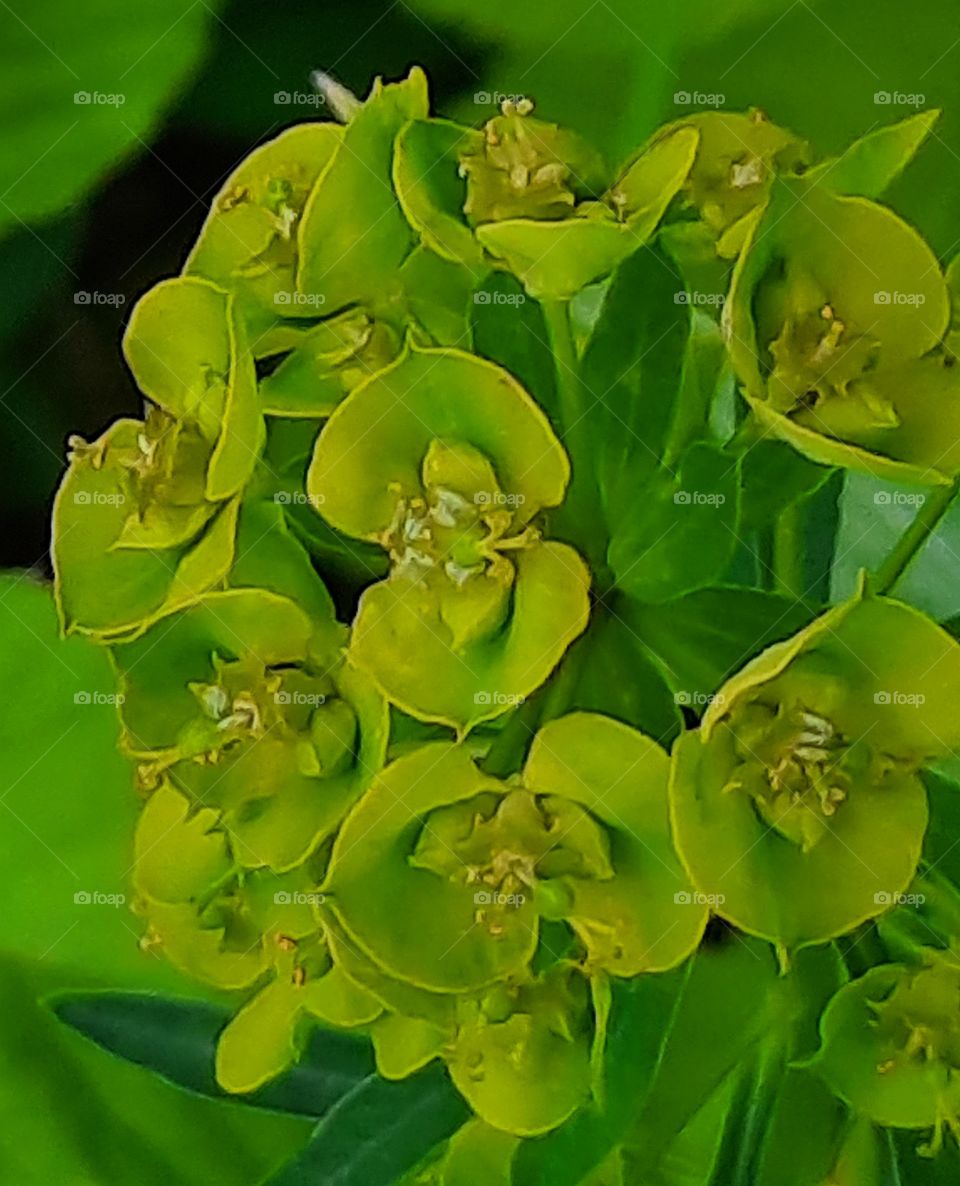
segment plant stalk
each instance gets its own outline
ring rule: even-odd
[[[877,571],[872,584],[873,591],[881,595],[889,593],[901,578],[906,569],[928,540],[952,502],[960,485],[960,479],[949,485],[937,487],[926,498],[914,519],[902,535],[895,546]]]

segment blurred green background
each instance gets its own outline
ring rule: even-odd
[[[293,121],[321,116],[307,79],[319,67],[362,94],[378,72],[396,78],[417,61],[428,69],[437,110],[477,124],[494,112],[496,94],[531,96],[541,115],[583,130],[617,162],[661,123],[704,106],[759,107],[829,155],[863,132],[922,108],[943,107],[942,120],[888,200],[922,229],[945,260],[960,247],[960,20],[955,0],[848,0],[842,5],[802,0],[689,0],[685,5],[618,0],[567,0],[521,5],[514,0],[271,0],[140,0],[136,6],[116,0],[0,0],[0,450],[0,545],[3,567],[24,570],[1,583],[0,863],[6,886],[0,907],[0,1186],[252,1185],[307,1135],[304,1123],[192,1099],[101,1053],[55,1025],[36,1001],[42,993],[67,986],[110,985],[196,991],[136,944],[136,922],[125,908],[75,896],[124,894],[135,801],[124,762],[116,755],[113,707],[92,702],[113,687],[106,659],[80,641],[58,644],[52,606],[35,579],[48,573],[48,517],[69,432],[95,438],[114,416],[138,409],[138,398],[118,352],[121,330],[133,301],[158,278],[178,270],[213,195],[240,157]],[[865,517],[880,514],[872,498],[845,503],[849,547],[839,581],[852,579]],[[940,617],[960,612],[960,593],[938,591]]]

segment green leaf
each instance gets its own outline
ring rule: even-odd
[[[789,637],[810,620],[810,611],[781,595],[751,589],[722,587],[700,590],[657,606],[624,599],[616,601],[616,611],[657,661],[676,696],[677,702],[701,711],[726,678],[770,644]]]
[[[233,1015],[229,1008],[203,1001],[135,992],[76,992],[56,994],[49,1003],[60,1020],[113,1054],[145,1068],[190,1093],[217,1099],[237,1100],[219,1085],[214,1071],[215,1051],[220,1034]],[[356,1036],[332,1030],[315,1029],[300,1060],[283,1077],[243,1096],[243,1104],[319,1118],[357,1086],[374,1075],[374,1058],[368,1042]]]
[[[586,634],[574,643],[558,672],[558,679],[562,679],[567,664],[580,668],[569,708],[604,713],[636,728],[667,746],[681,727],[682,719],[673,692],[666,682],[656,657],[619,611],[619,602],[613,594],[602,605],[595,607]]]
[[[744,534],[772,525],[784,509],[815,491],[830,478],[831,469],[815,464],[784,442],[772,439],[761,439],[744,450],[741,465],[741,477],[742,483],[740,532]]]
[[[938,109],[920,112],[900,122],[877,129],[858,139],[838,157],[823,161],[805,174],[807,181],[816,181],[835,193],[878,198],[910,162],[920,147],[931,133],[940,115]]]
[[[644,511],[616,526],[607,556],[619,589],[636,600],[658,602],[676,598],[721,579],[736,547],[739,512],[739,462],[717,446],[697,442],[685,452],[674,475],[663,475],[656,484],[644,483]],[[617,496],[621,503],[626,500],[627,482],[622,483]],[[640,495],[639,485],[634,487],[634,498]]]
[[[596,470],[611,521],[622,509],[614,494],[627,475],[635,485],[663,456],[683,372],[684,354],[691,324],[690,306],[677,299],[685,288],[671,261],[660,249],[653,247],[637,250],[616,271],[608,289],[599,318],[585,350],[582,365],[583,382],[593,402],[587,417],[594,441]]]
[[[423,1159],[435,1146],[452,1135],[471,1115],[440,1063],[434,1063],[404,1081],[394,1083],[371,1076],[345,1095],[322,1119],[304,1150],[264,1186],[389,1186]]]
[[[531,393],[556,428],[559,424],[556,385],[556,373],[541,306],[527,297],[516,278],[505,272],[495,272],[480,283],[473,293],[470,317],[473,351],[505,368]]]
[[[745,941],[729,933],[722,935],[719,945],[707,943],[694,956],[667,1032],[663,1052],[642,1108],[631,1126],[627,1144],[628,1160],[638,1181],[655,1167],[671,1143],[745,1055],[769,1032],[769,1009],[777,973],[770,948],[753,940]]]
[[[138,7],[136,20],[131,20],[129,7],[118,0],[99,0],[81,10],[60,0],[29,6],[5,7],[0,38],[3,85],[0,100],[4,130],[0,171],[0,232],[17,223],[39,221],[84,198],[102,173],[150,139],[163,111],[192,73],[205,49],[207,33],[221,4],[198,5],[186,0],[149,0]]]
[[[172,968],[138,948],[136,923],[120,896],[130,898],[131,840],[139,804],[132,786],[132,769],[117,751],[116,685],[106,654],[83,638],[59,639],[51,592],[25,574],[0,578],[0,680],[17,690],[0,719],[0,781],[6,790],[0,810],[0,854],[7,877],[0,950],[0,1111],[5,1133],[17,1133],[16,1141],[4,1140],[3,1169],[9,1180],[24,1183],[82,1181],[104,1186],[167,1186],[172,1180],[185,1186],[248,1186],[277,1164],[277,1149],[295,1146],[304,1134],[301,1121],[290,1118],[229,1114],[220,1104],[193,1099],[90,1046],[57,1022],[37,1001],[51,992],[118,985],[167,992],[184,991],[185,981]]]
[[[865,474],[847,473],[839,503],[840,517],[831,576],[831,600],[842,600],[852,594],[861,570],[875,571],[917,514],[929,494],[924,488],[889,482]],[[898,596],[939,620],[960,614],[960,587],[955,580],[956,558],[960,551],[960,505],[955,504],[946,514],[913,560],[896,587]]]

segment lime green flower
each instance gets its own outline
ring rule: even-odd
[[[136,640],[112,649],[123,695],[124,748],[141,762],[141,779],[147,787],[165,779],[198,804],[217,811],[239,867],[282,871],[296,868],[333,833],[350,804],[358,798],[384,759],[387,728],[386,706],[365,677],[336,654],[314,645],[324,634],[292,600],[260,589],[236,589],[209,595]]]
[[[478,131],[440,120],[414,121],[398,137],[393,174],[396,191],[407,217],[425,245],[447,259],[462,263],[475,272],[491,265],[510,270],[536,299],[568,299],[588,284],[609,274],[623,259],[647,241],[687,175],[696,150],[697,132],[684,128],[637,158],[617,185],[607,191],[605,170],[596,153],[573,133],[533,117],[531,101],[504,102],[501,113]]]
[[[388,766],[348,816],[335,841],[326,885],[330,908],[350,945],[389,976],[430,994],[473,993],[497,982],[524,976],[536,951],[541,918],[565,920],[579,939],[587,969],[626,976],[673,967],[697,945],[707,912],[694,898],[670,846],[666,804],[667,757],[655,743],[623,725],[595,714],[574,714],[551,723],[538,733],[522,775],[506,782],[481,774],[463,747],[445,743],[429,744]],[[424,924],[414,931],[396,924],[399,918],[420,918]]]
[[[655,146],[684,129],[694,129],[698,135],[695,158],[683,184],[680,195],[683,205],[691,208],[717,239],[749,213],[766,202],[775,176],[780,173],[793,173],[810,162],[808,145],[791,132],[774,124],[757,108],[748,112],[702,111],[667,125],[658,131],[652,142]],[[629,171],[623,189],[628,193]]]
[[[896,964],[878,965],[837,993],[821,1018],[822,1049],[811,1064],[846,1103],[879,1125],[907,1129],[932,1129],[932,1140],[924,1152],[932,1154],[940,1148],[945,1128],[960,1139],[960,965],[954,956],[931,950],[924,952],[922,965],[912,967]]]
[[[700,730],[683,736],[675,746],[670,807],[678,851],[698,889],[716,903],[715,911],[742,928],[790,949],[829,939],[884,911],[909,883],[916,870],[927,819],[926,795],[917,770],[960,743],[960,730],[951,706],[960,688],[960,647],[943,630],[909,607],[861,594],[818,619],[799,634],[763,652],[722,688],[705,714]]]
[[[506,710],[540,685],[587,621],[589,576],[579,556],[566,545],[543,541],[536,520],[540,511],[560,504],[570,474],[567,458],[541,411],[506,371],[458,350],[420,350],[411,344],[396,363],[358,386],[336,410],[321,433],[307,479],[307,491],[325,519],[344,534],[380,543],[392,559],[390,578],[367,589],[361,599],[350,643],[351,660],[372,676],[388,698],[413,715],[467,729]]]
[[[189,603],[223,580],[233,560],[238,506],[235,497],[217,502],[207,496],[214,448],[195,425],[180,421],[157,409],[149,409],[145,421],[117,420],[96,443],[71,438],[70,466],[58,492],[54,509],[53,550],[56,598],[65,631],[78,630],[102,639],[130,634]]]
[[[863,470],[892,480],[930,484],[947,482],[960,466],[960,452],[953,443],[960,427],[960,392],[950,356],[939,349],[949,326],[950,308],[947,285],[933,252],[916,232],[886,208],[866,198],[836,195],[827,189],[825,173],[823,184],[781,181],[765,211],[754,214],[724,313],[730,354],[747,399],[761,424],[816,461]]]
[[[526,1137],[538,1135],[558,1126],[590,1098],[590,1054],[593,1029],[587,982],[577,968],[560,964],[530,982],[489,992],[484,998],[464,1001],[457,1030],[446,1056],[452,1079],[479,1118],[499,1131]]]
[[[342,140],[344,130],[332,122],[306,122],[295,125],[250,154],[229,177],[216,199],[185,265],[186,275],[206,278],[234,295],[258,356],[267,353],[271,329],[279,319],[316,318],[323,310],[317,301],[297,299],[296,278],[299,255],[298,234],[305,204],[319,176],[330,166]]]

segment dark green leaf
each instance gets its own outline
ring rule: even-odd
[[[143,993],[105,992],[62,994],[50,1000],[57,1017],[108,1051],[150,1070],[170,1082],[193,1093],[214,1098],[237,1100],[263,1108],[317,1117],[322,1116],[343,1097],[374,1074],[374,1060],[369,1043],[355,1036],[335,1031],[315,1030],[301,1059],[289,1073],[255,1093],[241,1097],[231,1096],[218,1086],[213,1069],[217,1038],[233,1013],[228,1009],[211,1003]]]
[[[634,486],[628,498],[625,480],[618,491],[619,508],[631,507],[630,516],[617,521],[607,557],[620,590],[640,601],[663,601],[683,595],[721,579],[736,545],[739,504],[739,462],[715,446],[696,442],[684,454],[676,474],[653,485],[648,481]]]
[[[392,1083],[374,1076],[364,1080],[338,1102],[321,1120],[304,1150],[265,1186],[390,1186],[409,1169],[419,1163],[438,1143],[449,1138],[470,1116],[469,1108],[454,1088],[444,1067],[436,1061],[407,1079]]]
[[[830,477],[831,469],[813,463],[784,442],[765,438],[745,450],[742,461],[741,528],[744,533],[772,525],[783,509],[814,491]]]
[[[708,696],[717,691],[726,678],[766,647],[793,634],[812,618],[812,612],[780,595],[751,589],[720,587],[698,591],[660,605],[649,605],[625,598],[616,602],[616,611],[658,662],[679,701],[702,711]]]
[[[510,371],[534,397],[553,422],[558,427],[556,383],[553,357],[549,347],[544,317],[539,303],[526,296],[518,280],[507,272],[493,272],[474,291],[470,314],[473,350]]]
[[[685,302],[685,288],[670,258],[658,247],[643,246],[619,266],[610,283],[599,318],[583,355],[582,374],[590,406],[587,421],[596,444],[595,462],[599,484],[607,499],[612,522],[620,507],[617,496],[621,480],[627,472],[636,489],[643,473],[652,471],[663,456],[682,380],[686,345],[690,331],[691,307]]]

